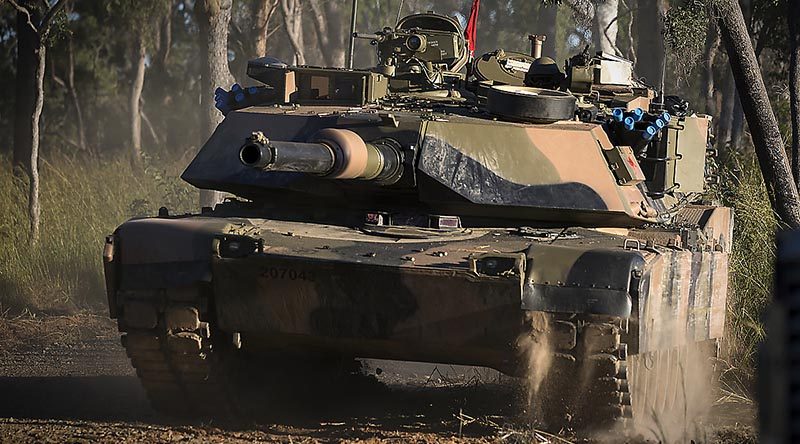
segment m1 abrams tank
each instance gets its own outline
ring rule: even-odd
[[[686,406],[685,371],[714,352],[723,333],[733,213],[727,208],[704,203],[703,194],[710,180],[709,117],[694,113],[678,98],[657,99],[654,91],[634,79],[630,62],[608,54],[583,52],[560,67],[540,53],[541,38],[534,35],[532,55],[498,50],[472,60],[457,20],[428,12],[405,17],[395,26],[367,36],[378,50],[377,67],[361,70],[286,65],[270,57],[250,61],[247,74],[260,85],[217,91],[217,107],[227,116],[181,176],[197,188],[227,192],[227,200],[196,215],[171,215],[163,208],[157,217],[129,220],[108,237],[104,255],[110,314],[118,320],[123,343],[154,406],[169,413],[203,414],[229,405],[232,392],[227,364],[254,356],[267,357],[273,367],[300,360],[317,363],[367,358],[477,365],[533,379],[534,401],[554,420],[570,421],[577,427],[607,427],[619,421],[642,421]]]

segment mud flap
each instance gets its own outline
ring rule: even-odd
[[[638,295],[641,274],[644,267],[644,260],[639,252],[619,249],[593,249],[568,247],[545,244],[535,244],[530,246],[526,252],[527,262],[521,304],[522,310],[558,313],[574,313],[612,316],[626,319],[631,315],[633,303],[631,295]]]
[[[579,313],[611,316],[625,318],[630,316],[632,308],[632,301],[626,291],[555,286],[527,283],[524,289],[521,306],[523,310],[565,313]]]

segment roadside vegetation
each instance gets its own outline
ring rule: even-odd
[[[722,355],[724,362],[721,382],[723,394],[728,401],[751,402],[755,392],[756,365],[758,346],[765,336],[762,314],[772,297],[772,291],[775,257],[775,232],[781,227],[771,207],[758,165],[753,153],[734,156],[726,161],[726,165],[721,172],[721,182],[718,193],[721,203],[734,208],[734,227],[733,250],[729,260],[729,283],[726,339],[723,345]]]
[[[9,158],[0,157],[0,211],[0,314],[11,315],[29,311],[33,313],[64,314],[84,310],[103,310],[104,288],[101,257],[105,236],[112,233],[115,227],[128,218],[155,214],[160,206],[165,205],[173,212],[187,211],[196,206],[197,193],[179,179],[180,167],[170,168],[155,167],[156,162],[151,161],[143,169],[133,170],[128,161],[121,159],[98,161],[78,160],[62,155],[41,158],[42,208],[41,242],[32,248],[28,242],[27,204],[23,190],[27,187],[26,180],[13,176]]]

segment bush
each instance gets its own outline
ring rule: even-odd
[[[771,300],[775,258],[775,233],[779,226],[777,218],[771,207],[758,164],[752,153],[733,157],[727,161],[727,167],[722,170],[722,191],[720,197],[724,204],[733,207],[735,214],[733,250],[730,260],[730,271],[728,301],[726,347],[728,362],[735,363],[726,373],[723,381],[731,391],[748,397],[753,395],[755,376],[755,365],[758,346],[766,334],[761,319],[763,311]]]
[[[152,162],[142,170],[135,173],[125,159],[99,160],[74,160],[63,155],[41,160],[41,239],[36,247],[31,248],[28,243],[27,180],[13,176],[9,158],[0,157],[0,188],[5,191],[0,196],[0,313],[28,310],[35,312],[62,313],[83,309],[103,309],[105,295],[101,256],[105,237],[127,218],[154,214],[162,204],[174,211],[188,211],[197,205],[196,191],[176,177],[181,170],[168,171]]]

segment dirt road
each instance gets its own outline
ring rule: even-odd
[[[166,442],[199,443],[276,442],[409,442],[531,442],[548,437],[526,428],[520,420],[515,386],[494,371],[469,367],[404,364],[382,361],[368,361],[366,366],[374,376],[374,382],[347,389],[348,396],[303,397],[266,408],[263,420],[248,424],[180,423],[161,417],[152,411],[118,340],[115,325],[101,316],[84,315],[38,319],[0,320],[0,442]],[[708,433],[710,442],[738,442],[753,438],[751,427],[730,428],[730,424],[748,420],[749,411],[724,420],[725,429],[714,424]],[[551,437],[550,442],[567,442]]]

